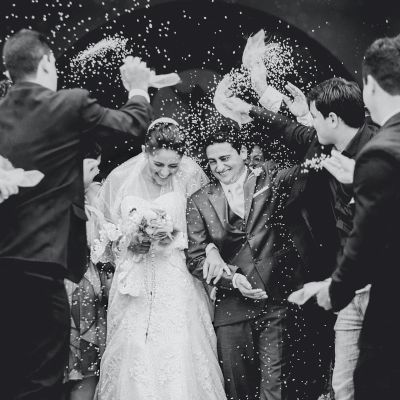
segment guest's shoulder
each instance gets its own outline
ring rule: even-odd
[[[390,130],[382,129],[379,133],[372,138],[362,149],[357,160],[358,164],[361,165],[361,164],[368,165],[376,160],[383,160],[387,161],[391,163],[395,162],[396,164],[400,163],[400,133],[396,133]]]
[[[71,101],[74,100],[78,102],[82,102],[84,99],[88,99],[90,96],[89,92],[85,89],[77,88],[74,88],[70,89],[62,89],[57,92],[57,94],[59,97],[67,99]]]

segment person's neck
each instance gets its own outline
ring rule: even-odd
[[[341,130],[340,134],[339,134],[337,142],[334,144],[337,150],[341,152],[344,151],[357,133],[359,129],[360,128],[353,128],[348,126],[344,126]]]
[[[382,126],[392,117],[396,114],[400,112],[400,95],[395,95],[397,96],[391,96],[388,98],[380,102],[378,111],[379,113],[379,121],[375,121],[381,126]]]
[[[56,91],[48,81],[48,80],[43,77],[38,75],[39,76],[34,77],[34,76],[27,77],[23,79],[23,82],[28,82],[37,84],[42,86],[50,90],[55,91]]]

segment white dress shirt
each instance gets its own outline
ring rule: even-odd
[[[145,98],[150,104],[150,98],[148,92],[142,89],[133,89],[129,91],[129,96],[128,94],[129,100],[132,97],[137,95],[145,97]]]
[[[269,110],[277,114],[280,109],[283,98],[283,94],[273,87],[269,85],[259,100],[260,105]],[[313,127],[313,120],[312,116],[310,112],[309,112],[304,115],[300,117],[297,117],[297,122],[303,125]]]
[[[233,212],[239,216],[243,219],[245,215],[244,185],[247,175],[248,171],[246,167],[245,169],[236,182],[229,184],[223,184],[221,181],[221,185],[227,199],[229,206]],[[209,243],[206,248],[206,257],[212,248],[217,248],[214,243]],[[236,281],[238,274],[235,273],[232,278],[232,283],[234,288],[237,288]]]
[[[232,211],[243,219],[244,219],[245,213],[244,187],[244,183],[246,179],[247,175],[247,168],[245,168],[243,172],[240,176],[237,181],[231,184],[225,184],[221,182],[221,185],[227,199],[229,205]]]

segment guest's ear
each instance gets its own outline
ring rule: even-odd
[[[50,69],[50,60],[48,55],[44,54],[41,59],[38,65],[37,72],[42,71],[46,73],[49,73]]]
[[[330,112],[329,115],[329,119],[333,127],[337,127],[338,126],[339,118],[336,113]]]
[[[10,74],[8,70],[7,69],[4,73],[4,74],[7,78],[8,80],[12,81]]]
[[[147,152],[145,150],[145,146],[143,145],[141,145],[141,149],[143,153]]]
[[[365,85],[370,87],[370,89],[371,93],[375,93],[378,87],[380,87],[380,86],[376,80],[372,75],[367,75],[366,81]]]

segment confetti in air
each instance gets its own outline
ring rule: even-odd
[[[112,37],[108,37],[101,40],[97,43],[91,45],[85,50],[80,52],[76,57],[71,60],[72,66],[76,66],[78,63],[83,69],[87,63],[92,61],[95,58],[101,58],[105,57],[107,53],[111,51],[118,55],[125,56],[127,52],[126,46],[129,39],[116,36]]]
[[[307,159],[303,162],[302,167],[302,172],[307,173],[311,170],[319,171],[323,169],[323,161],[330,157],[325,154],[321,154],[320,156],[316,156],[310,159]]]

